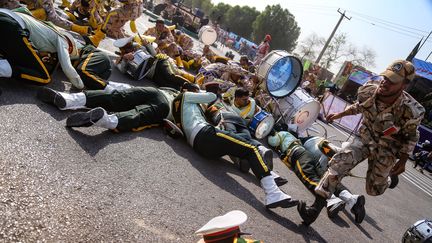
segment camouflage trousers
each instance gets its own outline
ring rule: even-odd
[[[368,145],[363,144],[359,139],[355,139],[355,140],[336,154],[334,156],[329,163],[329,168],[320,181],[317,187],[316,192],[323,196],[328,196],[332,194],[343,177],[349,174],[350,170],[366,159],[368,159],[368,166],[366,178],[366,192],[370,195],[375,196],[383,194],[389,185],[389,174],[391,170],[396,162],[396,155],[392,152],[390,148],[378,147],[375,149],[368,148]]]
[[[107,14],[105,21],[106,26],[104,27],[107,35],[112,38],[117,39],[126,37],[123,27],[126,23],[126,22],[134,20],[140,17],[143,11],[143,6],[142,2],[135,2],[137,3],[124,4],[122,7],[115,9]]]

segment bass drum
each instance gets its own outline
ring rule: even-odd
[[[287,52],[282,50],[274,50],[269,53],[263,58],[261,63],[257,71],[257,75],[261,81],[261,88],[266,91],[272,96],[276,98],[282,98],[287,96],[294,92],[298,86],[301,80],[303,71],[303,67],[301,61],[297,58],[291,55]]]
[[[301,88],[297,88],[291,95],[284,98],[278,100],[276,106],[278,106],[275,110],[274,115],[283,119],[286,124],[293,124],[297,125],[299,132],[303,131],[312,125],[318,117],[320,109],[320,103],[312,97]],[[278,116],[276,114],[279,112]]]
[[[203,26],[199,31],[198,36],[200,41],[206,45],[211,45],[216,42],[217,38],[217,32],[211,26],[205,25],[207,26]]]

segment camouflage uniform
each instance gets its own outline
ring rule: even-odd
[[[152,36],[156,38],[155,42],[158,44],[158,49],[162,52],[173,58],[179,55],[179,53],[174,37],[169,29],[165,26],[163,31],[162,32],[158,32],[156,28],[157,27],[153,27],[148,29],[144,33],[144,35],[148,35]]]
[[[109,12],[106,17],[105,22],[105,26],[104,28],[106,32],[107,36],[117,39],[126,37],[126,34],[124,33],[123,26],[129,21],[135,20],[140,17],[143,11],[143,5],[142,0],[122,0],[122,6]]]
[[[81,20],[87,18],[90,24],[92,28],[96,29],[98,25],[102,24],[103,22],[102,18],[99,13],[100,4],[96,4],[96,0],[90,0],[88,9],[86,12],[86,9],[82,8],[81,0],[75,0],[72,4],[69,10],[70,10],[71,13],[75,13],[78,15],[78,19]],[[94,23],[90,23],[92,21],[96,22]]]
[[[54,6],[53,0],[24,0],[21,2],[24,2],[27,6],[29,10],[44,9],[46,14],[46,19],[46,20],[50,21],[55,25],[63,28],[69,30],[71,30],[73,23],[70,21],[59,16],[56,12]]]
[[[320,182],[324,189],[331,193],[333,192],[335,187],[348,172],[363,160],[368,159],[368,168],[366,178],[366,190],[369,195],[382,195],[389,185],[388,175],[401,154],[407,154],[412,151],[417,141],[419,136],[417,128],[423,118],[424,108],[413,98],[408,93],[404,92],[401,95],[393,104],[386,107],[380,104],[376,97],[376,92],[379,86],[378,83],[370,82],[359,88],[358,93],[358,101],[347,108],[346,114],[352,115],[362,113],[363,119],[360,129],[360,139],[356,139],[333,157],[329,164],[329,169]],[[331,177],[330,175],[337,175],[337,178]]]
[[[221,83],[220,87],[222,90],[224,92],[231,88],[236,86],[237,84],[244,83],[242,79],[236,82],[231,79],[230,74],[235,73],[239,75],[244,75],[246,70],[242,70],[240,66],[234,65],[228,65],[221,63],[213,63],[199,70],[199,74],[197,76],[197,84],[201,86],[207,83],[216,81]]]
[[[0,0],[0,8],[13,9],[21,7],[20,3],[18,2],[20,1],[14,0]]]

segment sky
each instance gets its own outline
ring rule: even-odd
[[[346,11],[345,15],[351,19],[343,19],[336,33],[348,33],[348,41],[360,48],[367,46],[376,52],[375,67],[368,67],[372,72],[381,73],[393,61],[397,59],[405,59],[422,37],[426,38],[432,30],[432,0],[324,0],[252,0],[248,1],[240,0],[211,0],[215,5],[221,2],[232,5],[249,6],[261,11],[268,5],[280,4],[283,8],[287,9],[294,15],[298,25],[302,29],[298,41],[299,43],[313,33],[327,39],[341,16],[338,12],[338,8],[342,12]],[[415,57],[424,61],[432,51],[432,34]],[[330,69],[336,74],[341,65],[336,65]],[[432,62],[432,54],[427,61]]]

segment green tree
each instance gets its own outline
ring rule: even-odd
[[[231,7],[230,5],[222,3],[217,4],[219,5],[213,6],[208,14],[211,21],[213,22],[217,22],[222,25],[226,24],[225,23],[224,19],[224,15],[228,12]]]
[[[284,49],[290,52],[296,47],[298,38],[300,34],[300,28],[295,20],[295,18],[287,9],[283,9],[278,3],[277,5],[267,6],[263,12],[259,15],[253,23],[253,28],[252,39],[257,43],[263,40],[266,34],[270,34],[272,37],[271,45],[272,49]]]
[[[246,38],[251,38],[251,34],[253,31],[252,24],[260,13],[256,9],[247,6],[241,7],[237,5],[232,7],[228,10],[224,16],[224,20],[225,26],[235,33]]]

